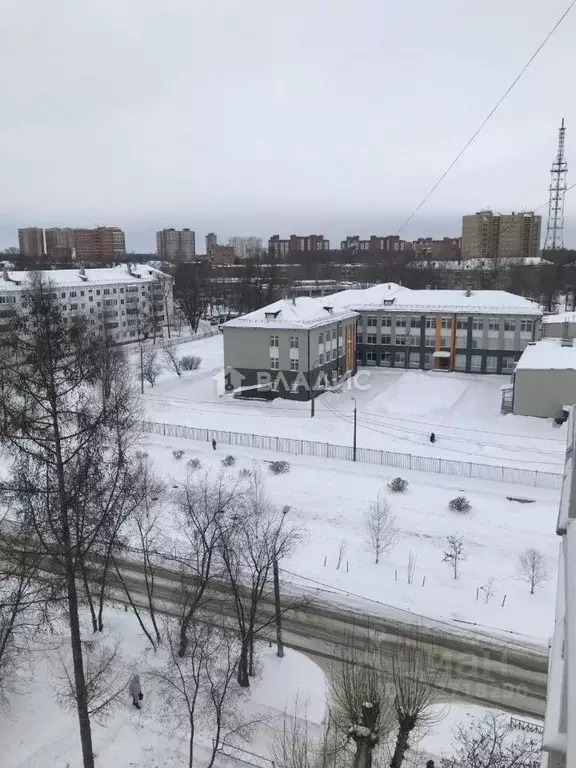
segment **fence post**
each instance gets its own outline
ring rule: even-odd
[[[279,438],[277,435],[276,440],[276,447],[275,449],[277,453],[279,450]]]
[[[163,423],[163,434],[165,437],[166,433],[166,423]]]
[[[413,455],[409,454],[409,465],[410,471],[412,468],[412,456]]]

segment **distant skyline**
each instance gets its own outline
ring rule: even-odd
[[[290,3],[172,0],[166,7],[150,0],[79,4],[70,0],[4,0],[0,52],[5,118],[0,145],[0,247],[16,245],[19,226],[118,226],[126,230],[128,250],[154,251],[154,232],[164,227],[193,227],[201,252],[205,233],[214,230],[225,244],[230,236],[321,232],[337,245],[346,234],[394,234],[512,81],[566,7],[566,0],[487,0],[478,6],[457,0],[406,0],[400,5],[374,0],[294,0]],[[576,14],[571,13],[480,135],[401,237],[460,235],[461,216],[488,207],[498,211],[532,210],[546,200],[559,123],[565,117],[569,185],[576,174],[576,48]],[[566,197],[566,246],[576,246],[576,189]]]

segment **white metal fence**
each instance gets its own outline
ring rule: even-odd
[[[361,463],[384,466],[403,470],[409,470],[514,484],[549,489],[557,489],[561,488],[562,474],[553,472],[451,460],[359,447],[357,451],[357,461]],[[144,421],[142,425],[142,430],[148,433],[200,441],[210,441],[214,439],[219,443],[294,455],[353,461],[353,449],[349,446],[290,438],[268,436],[253,434]]]

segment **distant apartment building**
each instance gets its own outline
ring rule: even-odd
[[[75,242],[76,260],[94,263],[101,263],[120,260],[124,260],[126,252],[124,231],[115,227],[98,227],[91,229],[75,229]]]
[[[411,244],[403,240],[398,236],[378,236],[372,235],[367,239],[362,239],[358,235],[348,236],[345,240],[341,241],[341,250],[351,250],[355,253],[362,251],[384,251],[389,252],[411,250]]]
[[[195,241],[195,232],[187,228],[180,230],[170,228],[156,232],[157,250],[157,254],[161,259],[173,261],[190,261],[194,259],[196,254]]]
[[[209,261],[214,261],[215,249],[218,245],[217,241],[217,237],[216,233],[208,233],[206,236],[206,256]]]
[[[261,254],[262,250],[262,239],[255,237],[240,237],[237,236],[229,238],[228,246],[233,247],[235,255],[238,259],[243,259],[252,258]]]
[[[279,235],[274,235],[269,239],[268,244],[269,253],[277,258],[281,258],[287,255],[289,251],[296,252],[311,252],[328,251],[330,248],[330,241],[322,235],[311,234],[306,236],[292,235],[287,239],[280,239]]]
[[[87,269],[83,268],[46,270],[43,274],[53,287],[64,317],[81,316],[85,318],[89,332],[94,338],[105,335],[114,342],[120,343],[149,338],[163,333],[163,329],[171,320],[173,313],[172,279],[154,268],[142,265],[124,265],[115,267]],[[13,317],[23,310],[24,292],[29,286],[29,279],[32,272],[5,270],[0,273],[0,336],[8,327]]]
[[[541,226],[541,216],[528,212],[505,214],[495,214],[489,210],[484,210],[472,215],[464,215],[462,226],[462,259],[532,258],[538,257],[540,248]]]
[[[54,227],[45,229],[46,254],[49,260],[58,262],[71,261],[75,247],[75,229],[71,228],[60,228]]]
[[[235,263],[235,252],[233,246],[217,245],[213,249],[213,253],[212,260],[214,264],[221,265],[230,265]]]
[[[412,247],[415,253],[417,259],[421,259],[429,261],[456,261],[460,259],[461,253],[462,238],[458,237],[454,238],[450,237],[445,237],[441,239],[435,239],[431,238],[420,238],[412,243]]]
[[[33,227],[23,228],[18,230],[19,246],[20,254],[25,257],[37,260],[42,260],[45,256],[44,233],[43,228]]]

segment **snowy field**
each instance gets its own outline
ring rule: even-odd
[[[316,399],[316,418],[310,419],[310,404],[278,399],[272,402],[237,401],[223,392],[223,341],[220,336],[179,344],[178,354],[193,354],[202,357],[200,369],[194,372],[185,372],[180,379],[172,370],[164,370],[153,389],[146,382],[144,398],[147,416],[151,420],[168,423],[352,445],[353,396],[358,408],[358,446],[450,459],[553,471],[562,471],[565,446],[565,427],[556,428],[550,420],[500,414],[501,386],[509,382],[509,377],[428,371],[361,368],[354,380],[339,391],[327,393]],[[435,433],[438,442],[431,446],[429,439],[431,431]]]
[[[155,470],[169,486],[185,482],[188,460],[198,458],[202,464],[194,477],[226,471],[234,478],[240,470],[260,468],[266,478],[267,490],[275,506],[290,505],[289,519],[304,531],[304,542],[288,562],[282,562],[285,580],[320,591],[324,595],[374,613],[385,612],[390,606],[463,627],[471,624],[490,633],[514,633],[514,641],[546,643],[553,626],[558,539],[555,534],[558,498],[557,492],[418,473],[402,473],[410,485],[404,494],[389,494],[385,483],[394,476],[390,469],[306,457],[290,457],[290,473],[273,477],[268,470],[268,462],[278,458],[277,454],[221,446],[214,452],[209,444],[189,440],[144,436],[144,447]],[[398,535],[396,546],[376,566],[364,542],[364,514],[368,504],[375,500],[379,492],[388,500],[396,519]],[[526,546],[543,550],[550,577],[532,596],[528,585],[518,578],[518,556]],[[448,564],[442,561],[448,534],[463,535],[467,559],[462,564],[460,579],[455,580]],[[448,511],[448,502],[457,495],[466,495],[473,508],[467,516]],[[411,552],[417,558],[413,584],[407,584],[407,564]],[[220,461],[230,452],[236,457],[235,467],[224,470]],[[340,568],[336,568],[340,546],[345,550]],[[186,452],[178,461],[171,453],[178,448]],[[165,528],[173,530],[167,505]],[[529,499],[529,503],[508,500],[507,496]]]

